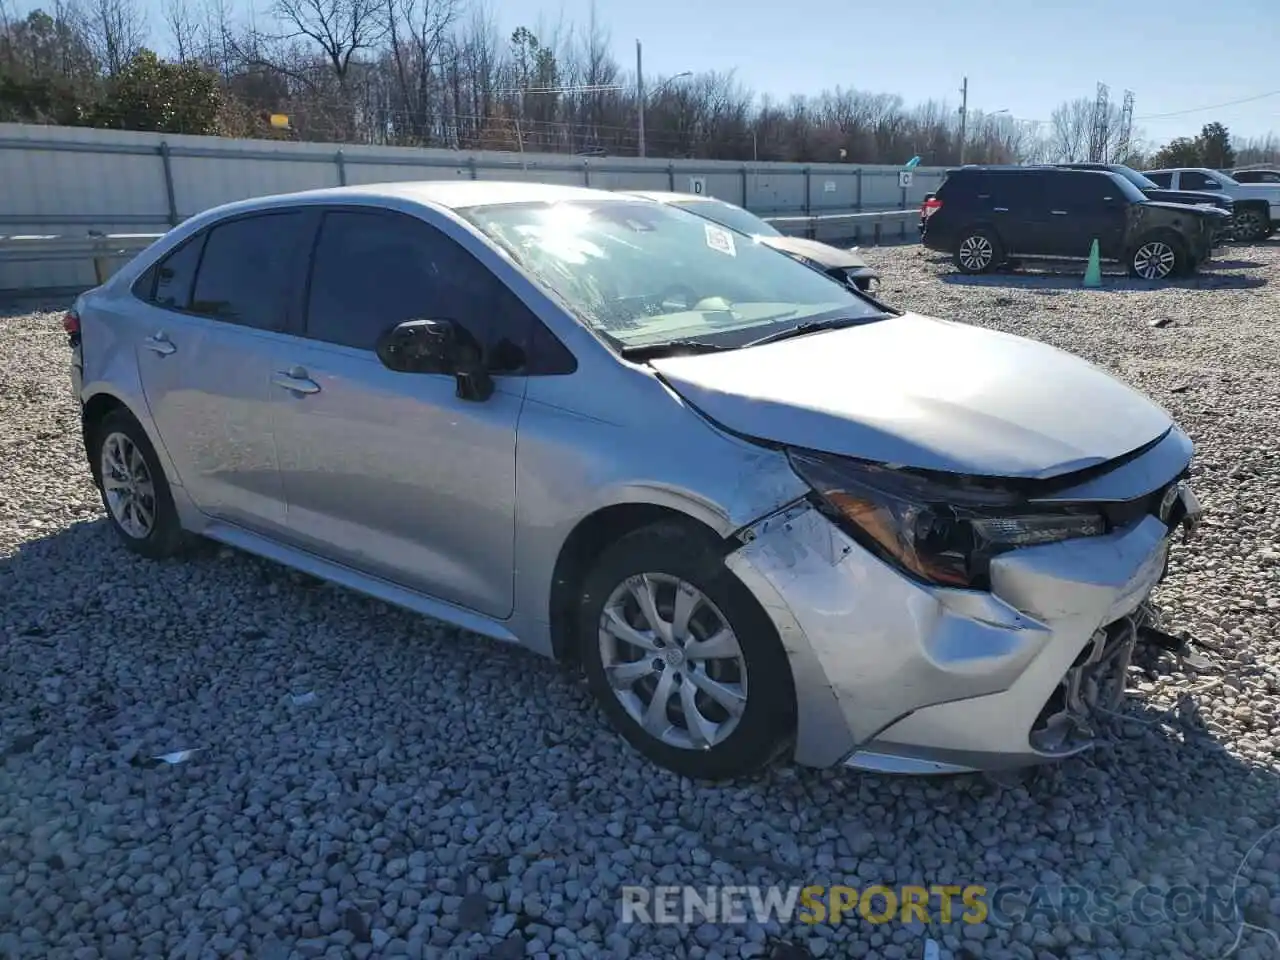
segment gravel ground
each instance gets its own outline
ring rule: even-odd
[[[579,681],[551,663],[209,545],[182,562],[155,564],[129,556],[111,537],[82,458],[57,312],[0,314],[0,957],[521,957],[922,957],[929,935],[945,957],[1280,957],[1280,936],[1194,915],[1196,891],[1240,885],[1243,921],[1276,928],[1280,902],[1280,732],[1280,429],[1280,242],[1230,248],[1201,280],[1161,287],[1109,278],[1102,291],[1081,291],[1077,276],[963,278],[916,246],[868,250],[885,275],[884,298],[920,311],[1037,337],[1103,364],[1171,408],[1199,445],[1195,482],[1208,516],[1201,537],[1179,550],[1158,598],[1169,628],[1190,630],[1212,665],[1198,673],[1167,659],[1150,664],[1107,747],[1014,785],[969,776],[924,782],[780,766],[755,782],[715,787],[692,784],[647,765],[607,730]],[[1046,909],[1015,924],[764,924],[661,926],[619,923],[619,885],[1015,884],[1057,896],[1065,885],[1130,891],[1189,887],[1178,917],[1158,916],[1159,896],[1147,903],[1148,922],[1094,922]],[[197,752],[175,766],[149,758],[186,748]]]

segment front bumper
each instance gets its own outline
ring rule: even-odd
[[[1016,550],[991,561],[992,592],[937,588],[915,582],[866,551],[807,502],[762,521],[744,534],[745,544],[726,561],[756,595],[776,625],[791,662],[799,713],[795,761],[812,766],[846,766],[900,773],[951,773],[1032,765],[1073,755],[1093,744],[1085,695],[1109,673],[1123,679],[1136,630],[1145,602],[1165,571],[1170,538],[1169,525],[1150,514],[1109,535]],[[1191,522],[1200,510],[1185,484],[1177,493]]]

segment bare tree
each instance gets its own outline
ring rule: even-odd
[[[340,90],[346,89],[354,56],[361,51],[373,48],[387,33],[383,0],[275,0],[273,11],[284,23],[287,31],[283,39],[308,41],[318,47],[332,69]],[[117,0],[100,0],[100,2],[117,2]]]
[[[179,63],[185,63],[194,58],[198,41],[198,26],[188,0],[165,0],[162,15],[169,32]]]
[[[416,142],[429,144],[431,122],[435,114],[433,96],[442,71],[439,61],[460,12],[459,0],[386,0],[386,18],[390,60],[397,90],[391,120],[393,128],[402,129]]]
[[[89,4],[83,11],[90,43],[100,61],[111,76],[116,75],[144,44],[146,33],[146,26],[144,18],[133,0],[89,0]]]
[[[1086,159],[1095,102],[1088,98],[1078,98],[1061,104],[1051,113],[1049,151],[1053,160],[1059,162],[1074,162]]]

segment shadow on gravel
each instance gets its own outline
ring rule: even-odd
[[[1263,277],[1230,275],[1221,276],[1211,272],[1172,282],[1145,281],[1118,274],[1103,274],[1102,286],[1089,292],[1137,292],[1163,289],[1206,290],[1226,289],[1241,290],[1257,289],[1266,285],[1269,281]],[[941,275],[940,280],[951,286],[987,288],[1012,287],[1028,290],[1083,291],[1082,276],[1076,273],[1011,273],[984,275],[969,275],[955,273]]]
[[[1263,262],[1255,260],[1243,259],[1215,259],[1210,262],[1210,269],[1214,270],[1221,269],[1251,269],[1266,266]]]

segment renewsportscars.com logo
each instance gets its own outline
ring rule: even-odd
[[[707,923],[740,924],[775,920],[780,923],[833,924],[859,919],[872,924],[920,921],[924,923],[983,923],[989,915],[986,885],[958,885],[906,886],[871,885],[861,889],[850,886],[761,887],[751,886],[694,887],[674,886],[624,886],[621,892],[622,923],[692,924]]]

